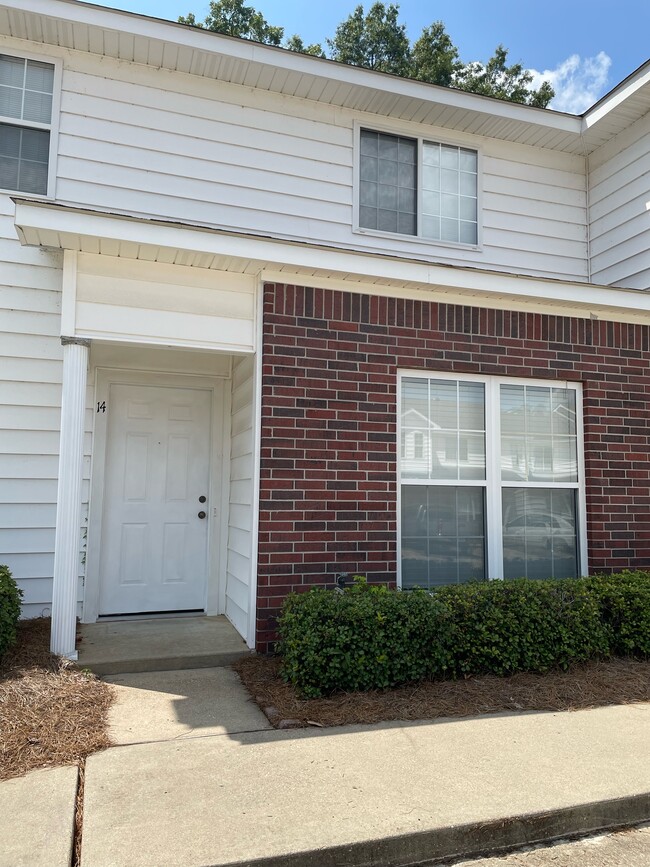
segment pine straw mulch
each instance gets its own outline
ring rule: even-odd
[[[465,717],[509,711],[570,711],[616,704],[627,704],[650,701],[650,661],[621,658],[577,664],[566,671],[552,671],[542,675],[519,673],[506,677],[490,675],[455,681],[423,682],[392,689],[362,693],[339,693],[323,699],[301,699],[294,688],[283,681],[279,675],[280,659],[251,655],[236,662],[234,667],[255,701],[276,728],[374,723],[391,720],[428,720],[444,717]]]
[[[18,640],[0,662],[0,780],[22,775],[34,769],[82,762],[91,753],[111,745],[107,733],[107,713],[112,700],[111,688],[93,675],[81,670],[68,660],[49,654],[50,619],[40,618],[20,622]]]

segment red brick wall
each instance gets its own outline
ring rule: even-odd
[[[267,649],[274,636],[275,618],[285,594],[317,584],[333,584],[336,572],[361,572],[374,581],[394,582],[396,573],[396,372],[398,368],[582,381],[583,387],[589,558],[590,570],[650,567],[650,375],[649,328],[643,326],[385,298],[278,284],[265,286],[257,630],[258,649]]]

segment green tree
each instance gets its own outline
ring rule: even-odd
[[[226,35],[238,37],[276,46],[281,44],[284,34],[284,28],[270,25],[259,11],[251,6],[245,6],[243,0],[211,0],[207,17],[203,23],[197,22],[194,13],[179,17],[179,23],[200,27]]]
[[[440,20],[424,28],[412,47],[406,32],[406,25],[398,21],[399,5],[375,2],[365,15],[363,5],[357,5],[353,12],[337,26],[333,39],[327,39],[330,58],[346,64],[357,66],[541,108],[546,108],[555,95],[552,86],[545,80],[538,89],[531,88],[534,76],[519,63],[508,66],[508,51],[500,44],[486,64],[476,61],[464,65],[459,58],[459,52]],[[244,5],[244,0],[211,0],[208,14],[204,22],[197,22],[194,13],[179,17],[178,22],[276,46],[283,44],[284,28],[270,25],[255,7]],[[320,43],[305,45],[300,35],[294,34],[285,41],[284,46],[288,50],[324,58],[326,55]]]
[[[504,100],[546,108],[555,94],[549,82],[544,81],[537,91],[530,88],[534,76],[519,63],[507,66],[508,50],[499,45],[487,63],[471,62],[456,72],[452,85],[459,89]]]
[[[287,48],[288,50],[322,58],[326,57],[325,53],[320,43],[305,45],[302,39],[298,34],[294,34],[286,40],[283,47]]]
[[[413,45],[411,55],[411,70],[410,77],[433,84],[445,86],[451,86],[455,75],[462,67],[458,54],[458,50],[447,33],[443,22],[438,21],[423,29],[421,36]]]
[[[363,5],[358,5],[350,16],[338,25],[333,39],[327,41],[331,54],[331,58],[340,62],[402,76],[408,76],[411,68],[411,51],[405,25],[398,22],[399,6],[392,4],[386,7],[383,3],[376,1],[365,16]]]

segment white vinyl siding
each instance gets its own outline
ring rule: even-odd
[[[230,487],[230,498],[228,518],[228,536],[226,594],[226,614],[242,636],[247,637],[250,592],[254,566],[252,559],[253,541],[252,537],[254,493],[253,489],[254,463],[253,449],[254,445],[253,431],[254,389],[254,355],[237,358],[233,365],[231,404]]]
[[[376,253],[396,253],[448,264],[499,269],[509,272],[581,280],[586,280],[586,205],[583,158],[455,133],[454,142],[465,148],[481,148],[481,248],[455,251],[444,244],[405,237],[379,238],[353,232],[354,123],[382,127],[381,118],[186,75],[115,62],[74,53],[65,59],[60,127],[57,196],[60,201],[117,212],[180,221]],[[388,132],[446,142],[445,130],[409,124],[395,130],[394,121]]]
[[[7,196],[0,196],[0,254],[5,263],[0,274],[0,563],[8,565],[24,592],[23,613],[30,617],[50,613],[53,563],[59,444],[62,350],[59,337],[61,274],[61,254],[20,247],[13,224],[13,205]],[[84,472],[88,478],[90,438],[86,435]],[[88,497],[88,482],[84,481],[84,503]],[[80,577],[77,599],[82,600],[82,586]],[[80,555],[80,576],[84,572]]]
[[[650,173],[650,118],[646,116],[595,153],[589,158],[590,210],[590,233],[592,280],[599,283],[637,289],[650,289],[650,187],[648,180]]]

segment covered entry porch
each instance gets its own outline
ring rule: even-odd
[[[15,222],[25,242],[63,249],[61,332],[63,370],[60,443],[52,601],[52,652],[77,659],[77,620],[85,625],[80,657],[88,665],[86,650],[102,635],[131,646],[139,660],[163,651],[167,660],[205,656],[210,640],[232,656],[255,644],[255,539],[257,475],[256,428],[259,403],[257,365],[258,283],[257,276],[223,268],[223,258],[127,240],[135,221],[105,217],[101,228],[83,219],[75,233],[53,230],[49,219],[69,217],[62,209],[24,205]],[[150,649],[143,654],[133,648],[148,638]],[[163,631],[155,625],[156,618],[169,621]],[[176,633],[170,632],[171,618],[179,618]]]

